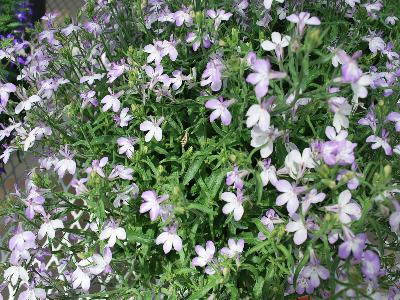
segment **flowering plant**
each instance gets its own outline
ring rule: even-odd
[[[34,152],[40,165],[29,173],[24,190],[17,189],[2,203],[11,231],[3,248],[10,253],[3,275],[4,282],[20,292],[19,299],[76,299],[83,296],[93,299],[190,299],[293,298],[306,294],[319,298],[395,298],[399,293],[399,236],[400,214],[398,165],[400,120],[398,104],[399,88],[398,19],[392,13],[396,2],[332,1],[164,1],[101,0],[86,2],[81,21],[56,27],[54,14],[46,15],[44,29],[31,44],[32,52],[18,79],[25,83],[10,90],[5,82],[0,84],[4,109],[15,117],[11,125],[0,131],[0,139],[13,133],[16,137],[0,157],[5,163],[16,150]],[[19,103],[7,100],[11,92],[21,98]]]

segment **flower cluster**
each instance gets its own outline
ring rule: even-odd
[[[39,166],[30,171],[23,190],[18,188],[5,201],[7,220],[11,228],[6,238],[9,255],[3,281],[31,298],[124,298],[219,299],[297,297],[306,293],[316,299],[347,299],[352,298],[395,299],[400,290],[398,251],[400,219],[398,159],[400,154],[400,113],[398,100],[400,88],[399,21],[392,13],[397,1],[319,1],[249,0],[215,1],[98,1],[87,1],[78,22],[56,25],[55,14],[46,14],[42,30],[32,43],[32,51],[15,84],[0,81],[1,108],[12,117],[10,124],[0,129],[0,141],[10,136],[13,140],[0,157],[5,163],[17,152],[31,152],[37,156]],[[12,59],[17,54],[14,46],[5,50]]]

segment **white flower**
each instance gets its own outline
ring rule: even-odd
[[[327,210],[338,214],[340,221],[344,224],[348,224],[353,221],[356,220],[360,219],[361,215],[361,207],[356,202],[352,201],[351,200],[351,194],[349,190],[345,190],[340,193],[337,205],[333,205],[325,207],[326,209]]]
[[[203,267],[213,260],[213,258],[216,250],[215,247],[214,243],[211,241],[207,241],[206,244],[206,248],[200,245],[196,245],[195,248],[195,252],[199,255],[192,260],[192,265],[194,266],[198,266]]]
[[[276,170],[275,166],[263,164],[262,169],[263,169],[260,175],[262,181],[263,187],[267,186],[270,181],[272,183],[270,184],[275,184],[277,181]]]
[[[45,221],[41,226],[38,232],[38,238],[41,239],[46,235],[49,237],[47,238],[53,239],[55,236],[55,230],[57,229],[64,228],[63,222],[62,221],[58,219],[54,220],[50,220],[47,218],[45,218]]]
[[[279,192],[283,193],[277,197],[276,201],[276,205],[281,206],[286,204],[289,215],[291,215],[295,213],[299,206],[299,202],[298,195],[303,192],[305,191],[304,187],[299,187],[294,183],[292,183],[292,184],[285,180],[280,180],[275,183],[276,188]]]
[[[258,104],[253,104],[249,109],[246,114],[247,118],[246,124],[248,128],[252,127],[256,125],[263,131],[267,131],[269,129],[270,125],[270,115],[267,109],[267,106],[264,101],[264,103]]]
[[[251,141],[251,146],[255,148],[260,147],[261,147],[260,151],[261,155],[262,158],[266,158],[272,154],[273,150],[273,143],[278,136],[280,135],[279,131],[275,129],[271,126],[268,130],[264,131],[262,130],[257,126],[256,126],[252,128],[251,133],[252,140]]]
[[[229,20],[232,15],[232,13],[226,13],[225,10],[221,9],[219,9],[216,11],[209,9],[211,10],[207,10],[207,16],[214,20],[214,26],[215,30],[217,30],[222,21],[226,21]]]
[[[355,5],[355,3],[360,3],[360,0],[345,0],[345,2],[353,8]]]
[[[283,0],[264,0],[264,6],[268,11],[271,8],[273,1],[280,3],[282,3],[285,1]]]
[[[65,173],[67,172],[72,175],[74,175],[76,171],[76,164],[74,160],[71,158],[73,158],[73,154],[69,151],[67,146],[66,144],[64,151],[62,150],[59,151],[62,156],[64,156],[64,159],[58,161],[55,165],[54,169],[58,174],[60,178],[64,177]]]
[[[108,226],[104,228],[100,234],[100,240],[104,240],[108,239],[107,247],[112,247],[115,245],[117,238],[120,240],[125,240],[126,238],[126,233],[124,229],[125,228],[119,227],[112,220]]]
[[[358,103],[358,99],[361,98],[366,98],[368,94],[368,90],[367,90],[366,86],[369,86],[372,82],[372,80],[370,76],[368,75],[362,75],[357,81],[357,82],[351,84],[351,87],[353,91],[353,98],[352,100],[354,105],[357,105]]]
[[[18,114],[23,111],[23,110],[28,111],[32,108],[32,104],[39,102],[42,100],[38,95],[33,95],[28,98],[28,99],[24,101],[20,101],[16,107],[15,108],[15,113]]]
[[[129,108],[123,108],[120,113],[120,114],[118,118],[118,126],[123,127],[129,126],[128,125],[130,120],[131,121],[133,118],[133,116],[128,114],[129,110]]]
[[[111,93],[111,94],[104,97],[101,101],[102,104],[104,104],[103,108],[102,106],[102,110],[103,112],[108,111],[111,107],[114,112],[118,112],[120,108],[121,104],[119,98],[124,92],[122,91],[116,94]]]
[[[291,232],[295,232],[293,239],[296,245],[300,245],[306,241],[307,237],[307,229],[305,225],[301,219],[298,214],[294,214],[290,217],[292,218],[286,226],[286,231]]]
[[[164,119],[162,116],[159,120],[155,120],[157,119],[151,117],[149,121],[145,121],[140,124],[140,130],[143,131],[148,131],[146,135],[145,136],[145,141],[148,142],[154,137],[156,141],[161,141],[162,137],[162,130],[160,127],[161,123],[162,123]]]
[[[315,163],[314,159],[312,157],[312,153],[310,148],[305,148],[302,154],[297,150],[293,150],[286,156],[285,160],[285,164],[286,168],[289,173],[290,177],[294,179],[298,179],[302,178],[306,169],[310,169],[314,168],[316,164]]]
[[[228,247],[224,247],[220,250],[221,254],[228,256],[230,258],[236,257],[242,253],[244,248],[244,241],[243,239],[239,239],[236,243],[234,239],[229,239],[228,242]]]
[[[112,253],[110,248],[106,247],[104,250],[104,257],[99,254],[96,254],[98,253],[93,254],[92,258],[94,265],[89,268],[91,274],[96,275],[98,275],[104,271],[108,271],[111,269],[109,265],[112,259]]]
[[[124,154],[130,159],[132,158],[134,151],[134,146],[136,143],[136,139],[128,137],[129,138],[121,137],[117,139],[117,144],[121,147],[118,149],[118,153],[120,154]]]
[[[226,192],[222,193],[221,198],[224,201],[228,203],[224,205],[224,206],[222,210],[224,214],[228,214],[233,212],[234,217],[235,221],[239,221],[242,218],[244,211],[242,204],[245,199],[241,190],[237,190],[237,195],[231,192]]]
[[[116,178],[118,177],[122,179],[128,180],[132,180],[133,179],[132,175],[133,171],[133,169],[124,167],[123,165],[116,165],[111,172],[108,178],[109,179],[111,180]]]
[[[145,46],[144,48],[144,52],[148,53],[149,55],[147,58],[147,63],[152,63],[150,62],[154,61],[156,65],[159,65],[163,56],[162,49],[163,51],[163,46],[161,41],[156,41],[153,45],[151,44]]]
[[[274,50],[276,55],[279,60],[281,60],[283,55],[283,48],[287,47],[289,45],[291,37],[287,35],[283,36],[278,32],[273,32],[271,35],[271,39],[272,41],[267,40],[261,43],[261,47],[266,51],[272,51]]]
[[[173,247],[178,252],[182,250],[182,242],[181,238],[177,235],[176,230],[177,229],[173,226],[162,233],[157,237],[155,241],[157,245],[163,244],[163,250],[165,254],[169,253]]]
[[[15,286],[17,283],[20,278],[22,282],[27,282],[29,281],[29,277],[28,273],[24,267],[20,266],[12,266],[5,270],[4,274],[4,278],[9,281]]]
[[[105,74],[90,74],[92,75],[82,76],[80,79],[80,83],[84,83],[86,82],[90,85],[92,85],[96,79],[97,81],[105,76]]]
[[[84,291],[88,291],[90,287],[90,275],[87,270],[83,270],[78,266],[76,270],[73,272],[71,277],[73,288],[76,289],[80,286],[81,286]]]

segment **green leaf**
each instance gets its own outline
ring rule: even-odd
[[[187,209],[191,210],[192,209],[198,210],[210,215],[215,215],[215,212],[211,209],[201,204],[196,203],[192,203],[188,205]]]
[[[257,279],[255,284],[253,288],[254,294],[254,295],[258,300],[261,297],[264,284],[264,278],[260,276]]]
[[[193,161],[192,162],[185,175],[183,179],[183,184],[186,185],[194,178],[196,174],[199,170],[205,158],[205,156],[201,156],[199,157]]]
[[[197,300],[202,298],[203,297],[212,289],[218,284],[216,283],[218,282],[214,281],[202,287],[196,291],[192,294],[191,295],[188,299],[189,300]]]

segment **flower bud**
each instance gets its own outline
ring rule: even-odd
[[[392,172],[392,167],[390,165],[386,165],[384,168],[384,173],[385,177],[390,177]]]

